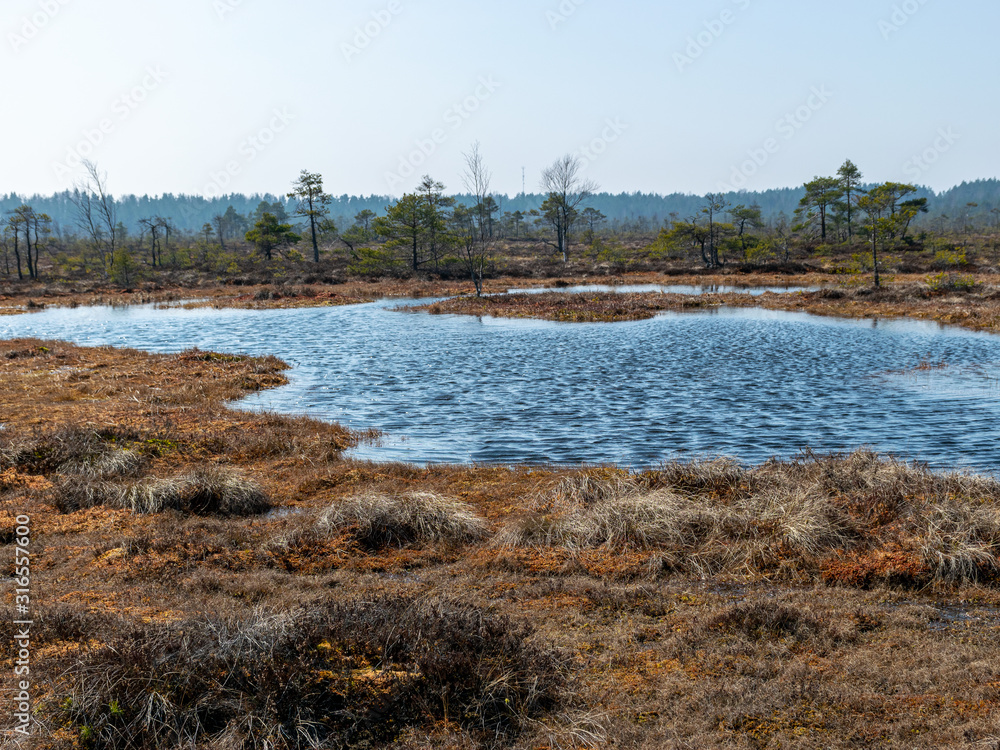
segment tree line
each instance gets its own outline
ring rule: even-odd
[[[426,174],[413,191],[386,202],[379,211],[364,207],[346,221],[333,216],[338,199],[326,192],[322,175],[304,169],[285,196],[268,196],[244,214],[231,204],[205,221],[197,233],[187,232],[170,217],[157,213],[140,216],[129,228],[122,218],[122,203],[110,193],[106,176],[93,163],[85,163],[85,177],[69,195],[75,231],[67,233],[46,214],[25,203],[8,210],[0,224],[0,271],[23,278],[38,279],[40,255],[67,256],[56,251],[72,246],[78,251],[75,269],[131,284],[144,268],[204,264],[215,254],[229,255],[252,248],[262,260],[305,260],[301,247],[317,263],[323,248],[341,247],[349,259],[349,270],[368,276],[408,272],[461,273],[470,278],[481,293],[483,277],[496,260],[498,243],[525,239],[550,246],[555,255],[568,263],[574,240],[593,248],[618,230],[600,208],[599,186],[584,176],[585,165],[575,156],[563,156],[541,172],[542,197],[533,209],[512,209],[507,197],[492,191],[492,175],[477,143],[465,157],[461,194],[448,195],[443,183]],[[890,244],[912,242],[909,232],[916,218],[928,212],[930,202],[916,185],[899,183],[865,184],[860,169],[848,159],[833,175],[814,178],[797,191],[794,210],[767,217],[761,204],[745,200],[752,194],[692,196],[690,214],[675,213],[646,227],[649,236],[661,227],[651,247],[652,255],[694,252],[708,269],[734,262],[756,264],[769,260],[788,260],[792,245],[866,242],[879,283],[879,257]],[[980,205],[970,200],[965,206],[964,227],[969,231],[971,210]],[[223,270],[239,268],[232,258]],[[980,193],[990,187],[976,183]]]
[[[920,188],[911,184],[888,182],[877,184],[864,184],[861,170],[849,159],[831,176],[818,176],[804,184],[798,205],[790,217],[782,213],[770,222],[765,222],[760,205],[731,202],[724,194],[708,194],[702,201],[696,212],[685,218],[672,220],[661,232],[656,244],[663,248],[687,247],[696,250],[707,268],[719,268],[730,262],[753,263],[765,258],[779,258],[787,262],[792,244],[850,244],[863,239],[870,252],[876,287],[880,284],[880,253],[894,243],[913,243],[908,234],[914,219],[930,210],[928,197],[914,197]]]
[[[266,194],[249,195],[235,194],[210,198],[202,196],[166,194],[159,196],[116,195],[119,218],[126,227],[135,227],[142,218],[153,216],[169,217],[174,231],[191,235],[199,234],[204,226],[230,210],[245,218],[254,214],[261,203],[281,203],[286,211],[291,212],[292,202],[286,195]],[[587,203],[607,217],[606,230],[619,236],[654,235],[671,215],[687,216],[697,211],[703,196],[677,193],[665,195],[640,192],[596,192]],[[937,231],[961,231],[966,226],[978,229],[995,228],[1000,219],[1000,181],[994,179],[963,183],[949,190],[936,193],[922,186],[913,197],[928,197],[932,204],[932,212],[920,221],[921,225],[932,227]],[[50,216],[55,232],[70,231],[76,226],[73,190],[46,196],[0,195],[0,216],[25,203]],[[731,204],[760,205],[765,221],[772,221],[781,213],[791,217],[801,197],[800,188],[784,188],[755,192],[730,192],[723,196]],[[394,197],[387,195],[350,196],[333,195],[330,216],[341,227],[351,226],[354,216],[367,209],[380,216]],[[548,195],[537,191],[524,194],[495,196],[504,213],[527,213],[538,208]],[[473,197],[460,192],[453,195],[459,202],[470,203]]]

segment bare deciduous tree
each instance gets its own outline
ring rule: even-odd
[[[583,162],[577,157],[567,154],[543,171],[541,184],[548,197],[542,206],[542,215],[553,227],[556,233],[556,242],[554,246],[562,253],[564,263],[568,260],[570,232],[579,215],[579,208],[599,187],[597,183],[582,177]]]
[[[459,224],[463,262],[475,285],[477,296],[482,296],[485,267],[496,243],[491,228],[494,200],[491,195],[492,174],[486,165],[481,152],[480,145],[477,141],[468,153],[464,154],[465,168],[462,176],[465,189],[474,197],[475,203],[464,215],[460,212],[455,212]]]
[[[107,174],[101,172],[95,163],[85,160],[83,164],[86,174],[83,180],[77,184],[71,199],[76,208],[77,216],[77,224],[90,240],[103,272],[106,277],[117,248],[118,234],[117,203],[107,188]]]

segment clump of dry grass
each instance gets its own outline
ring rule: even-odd
[[[175,478],[148,477],[131,482],[119,483],[84,477],[65,477],[56,487],[56,506],[64,513],[97,506],[104,506],[131,511],[140,514],[150,514],[173,510],[200,515],[235,516],[250,516],[265,513],[273,507],[269,498],[259,485],[238,470],[207,465]]]
[[[936,578],[949,581],[977,581],[981,578],[993,577],[1000,568],[1000,507],[992,504],[976,506],[960,503],[953,500],[931,506],[922,520],[926,529],[922,536],[922,556],[925,562],[934,572]]]
[[[130,446],[139,436],[130,430],[110,429],[99,430],[75,425],[62,427],[37,434],[9,439],[0,454],[0,466],[15,467],[32,474],[69,474],[98,479],[135,476],[141,472],[145,456]]]
[[[199,467],[180,477],[182,504],[195,513],[228,516],[249,516],[265,513],[271,509],[272,505],[268,496],[258,484],[240,471],[232,468],[208,465]]]
[[[808,456],[792,461],[772,461],[750,470],[724,460],[686,464],[672,463],[659,470],[639,473],[593,471],[566,478],[536,499],[534,507],[503,527],[492,539],[495,547],[563,547],[576,550],[601,548],[655,553],[650,568],[708,575],[723,572],[745,574],[816,575],[827,557],[866,554],[872,565],[903,564],[930,572],[930,578],[949,583],[992,578],[1000,569],[1000,481],[967,474],[935,474],[923,466],[908,464],[864,450],[844,456]],[[851,580],[872,580],[870,576],[851,575]]]
[[[359,542],[373,549],[389,546],[403,546],[415,543],[442,543],[460,544],[478,541],[485,536],[487,528],[486,521],[471,506],[456,500],[425,492],[416,492],[399,495],[368,493],[354,496],[329,508],[320,519],[319,526],[322,531],[351,529]]]
[[[135,482],[116,487],[112,505],[116,507],[130,510],[138,514],[152,514],[159,513],[167,509],[183,509],[184,483],[176,479],[154,478],[146,478]]]
[[[102,452],[65,463],[58,468],[59,473],[66,474],[75,474],[95,478],[105,478],[133,476],[140,472],[143,460],[142,456],[134,450],[112,448]]]
[[[709,628],[721,630],[726,633],[739,634],[756,639],[764,639],[778,637],[790,637],[804,639],[823,633],[826,629],[820,620],[799,608],[783,603],[768,601],[743,602],[730,606],[710,619],[707,624]]]

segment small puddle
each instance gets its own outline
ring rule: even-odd
[[[261,520],[267,521],[304,515],[308,509],[302,507],[278,507],[261,516]]]
[[[969,605],[947,605],[943,607],[935,607],[937,614],[928,624],[928,628],[932,630],[941,631],[957,628],[966,628],[978,625],[984,625],[988,627],[1000,627],[1000,607]]]

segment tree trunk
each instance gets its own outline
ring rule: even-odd
[[[317,239],[315,215],[311,214],[310,219],[312,242],[314,253],[314,262],[318,263],[320,259]]]
[[[872,250],[874,274],[874,284],[877,290],[880,286],[879,268],[877,250],[877,231],[873,231],[872,242]]]
[[[847,214],[848,236],[849,244],[853,242],[852,219],[852,215],[851,192],[849,188],[847,190]]]
[[[26,253],[29,276],[32,280],[36,278],[33,262],[30,229],[30,224],[26,219],[25,224]]]

